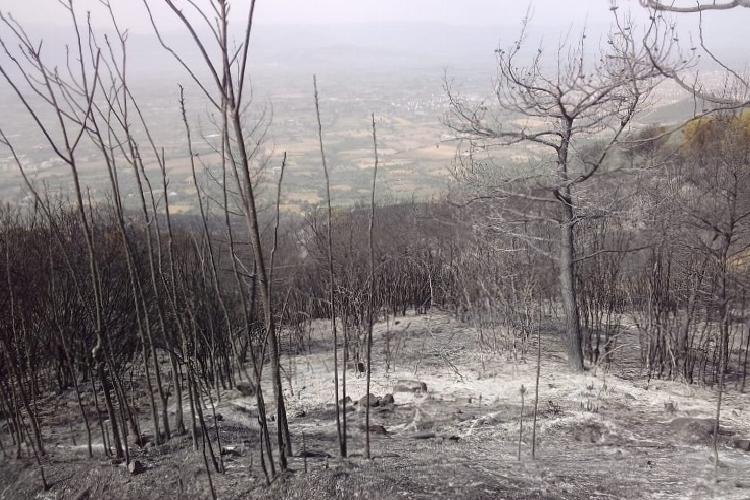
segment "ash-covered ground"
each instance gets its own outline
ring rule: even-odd
[[[532,454],[537,339],[531,338],[527,353],[503,350],[492,332],[480,332],[441,313],[398,318],[375,326],[371,410],[371,461],[364,458],[365,379],[352,363],[347,372],[347,419],[349,458],[338,458],[333,386],[333,358],[325,324],[318,324],[309,353],[284,355],[285,386],[294,454],[289,461],[291,472],[266,485],[258,451],[259,439],[255,399],[235,389],[222,391],[214,409],[204,400],[213,447],[218,427],[225,473],[210,473],[218,498],[359,499],[507,498],[512,499],[658,499],[750,499],[750,452],[743,448],[750,436],[750,398],[729,384],[722,408],[718,470],[713,463],[713,421],[717,396],[715,388],[645,379],[632,371],[636,339],[625,336],[612,364],[574,375],[567,368],[554,327],[543,330],[535,458]],[[34,458],[0,460],[0,499],[171,498],[210,498],[209,479],[201,452],[193,449],[191,436],[176,437],[159,447],[150,442],[131,450],[140,467],[136,472],[104,458],[100,441],[94,445],[94,459],[88,458],[85,435],[73,392],[49,396],[39,402],[49,456],[43,467],[51,489],[43,491]],[[147,434],[150,426],[144,397],[141,420]],[[7,453],[9,437],[2,435]],[[272,402],[270,386],[265,400]]]

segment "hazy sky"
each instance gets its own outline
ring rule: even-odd
[[[341,0],[258,0],[256,21],[260,24],[289,24],[293,25],[351,23],[391,23],[396,22],[487,26],[516,25],[531,4],[533,9],[533,24],[538,27],[559,26],[562,31],[572,26],[579,28],[585,24],[592,26],[608,24],[612,17],[609,10],[610,0]],[[0,0],[0,9],[11,12],[25,24],[67,24],[69,20],[56,0]],[[750,9],[736,9],[729,11],[706,13],[706,29],[721,35],[728,30],[735,33],[738,28],[742,33],[750,21]],[[120,23],[135,32],[150,31],[142,0],[111,0]],[[149,0],[162,27],[167,30],[178,25],[174,15],[166,10],[163,0]],[[632,11],[641,19],[646,19],[647,11],[639,6],[638,0],[617,0],[622,12]],[[74,0],[80,10],[102,11],[96,0]],[[232,4],[237,14],[246,11],[250,0],[234,0]],[[696,0],[676,0],[677,4],[694,4]],[[695,18],[697,16],[682,16],[681,26],[686,22],[685,17]],[[174,0],[179,5],[186,5],[185,0]],[[208,4],[208,0],[198,2]]]
[[[257,22],[265,24],[311,24],[385,22],[416,22],[467,25],[499,25],[517,22],[524,14],[530,2],[522,0],[257,0]],[[586,20],[592,23],[606,22],[610,17],[609,0],[533,0],[535,22],[546,25],[580,23]],[[2,0],[0,9],[11,12],[25,22],[37,22],[42,24],[62,22],[61,9],[55,0]],[[117,11],[119,20],[133,29],[140,31],[148,28],[142,0],[111,0]],[[95,0],[76,0],[82,10],[97,6]],[[235,0],[233,4],[236,10],[245,9],[250,0]],[[623,7],[636,7],[637,0],[619,0]],[[164,10],[163,0],[151,0],[151,4],[158,10]]]
[[[257,0],[256,20],[262,29],[255,31],[254,43],[256,48],[265,46],[275,62],[299,65],[322,48],[368,47],[387,50],[404,57],[411,51],[411,61],[416,64],[425,58],[413,56],[414,51],[433,56],[432,61],[447,65],[466,60],[472,54],[483,54],[491,66],[494,48],[516,38],[520,22],[530,5],[532,10],[531,38],[539,37],[552,46],[568,32],[577,33],[586,25],[593,40],[600,40],[613,18],[608,0]],[[750,8],[704,14],[705,36],[722,57],[740,54],[734,61],[748,62],[743,45],[738,43],[750,24]],[[50,39],[50,35],[33,28],[51,25],[70,27],[70,19],[58,0],[0,0],[0,9],[11,12],[36,35]],[[111,0],[119,25],[146,36],[140,38],[150,43],[144,49],[153,50],[153,34],[142,0]],[[185,30],[163,0],[148,0],[162,31],[185,37]],[[631,12],[637,25],[648,22],[648,11],[641,7],[638,0],[618,0],[618,16]],[[74,0],[78,11],[93,10],[94,23],[109,27],[110,22],[98,0]],[[233,0],[231,4],[239,27],[245,19],[250,0]],[[679,15],[678,28],[695,36],[697,15]],[[178,6],[189,6],[187,0],[174,0]],[[675,0],[679,4],[693,4],[695,0]],[[294,62],[289,58],[293,51],[299,52]],[[209,0],[198,0],[199,4],[209,6]],[[332,54],[332,59],[341,59],[340,55]]]

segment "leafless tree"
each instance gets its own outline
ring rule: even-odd
[[[711,48],[704,35],[704,13],[712,11],[727,11],[740,7],[750,7],[750,3],[745,0],[736,0],[721,2],[714,1],[680,2],[665,2],[657,0],[639,0],[640,4],[651,11],[649,28],[644,35],[643,44],[652,59],[652,64],[666,77],[670,79],[696,100],[696,114],[710,113],[716,110],[736,109],[747,106],[750,101],[750,87],[747,75],[727,65],[717,53]],[[674,45],[679,45],[679,23],[670,18],[665,17],[664,13],[687,14],[695,14],[698,19],[698,28],[697,39],[689,49],[680,51],[679,57],[684,61],[677,66],[668,64],[661,56],[664,51],[674,52]],[[700,74],[701,54],[725,72],[723,86],[743,90],[730,96],[723,92],[722,88],[713,87],[707,84]]]
[[[373,113],[372,118],[372,133],[374,152],[374,163],[371,194],[371,209],[369,218],[368,235],[369,257],[369,283],[370,287],[367,311],[368,319],[367,327],[366,354],[366,388],[365,392],[367,400],[365,422],[366,437],[365,452],[366,458],[371,458],[370,451],[370,404],[369,400],[371,375],[372,370],[371,365],[371,357],[373,338],[373,330],[375,311],[375,306],[374,302],[375,294],[375,258],[374,241],[373,237],[375,225],[375,204],[377,177],[379,162],[378,151],[377,132],[375,116]]]
[[[676,178],[683,177],[686,187],[684,206],[687,217],[684,226],[695,228],[687,243],[695,251],[705,255],[707,265],[716,282],[711,300],[717,312],[718,334],[718,394],[714,435],[714,459],[718,470],[718,438],[722,396],[725,389],[725,374],[730,356],[731,310],[739,308],[740,298],[737,293],[738,277],[731,263],[750,248],[750,192],[745,177],[745,170],[750,154],[748,147],[747,120],[746,115],[728,115],[699,122],[687,130],[684,161],[674,173]]]
[[[78,158],[78,149],[86,133],[93,115],[93,104],[100,76],[101,53],[97,52],[90,58],[84,56],[84,43],[72,0],[68,0],[64,5],[70,14],[75,35],[75,48],[78,62],[77,75],[70,68],[67,81],[61,73],[45,63],[43,45],[33,42],[22,26],[11,17],[0,13],[0,20],[8,35],[19,48],[21,55],[14,54],[5,37],[0,38],[0,45],[7,60],[0,67],[0,73],[23,105],[52,150],[70,169],[77,209],[86,240],[90,285],[94,295],[91,307],[95,314],[96,342],[92,350],[92,356],[96,363],[97,375],[102,385],[118,457],[123,455],[123,436],[127,433],[127,429],[119,429],[117,423],[118,419],[111,399],[110,384],[105,368],[106,364],[111,371],[114,367],[107,346],[100,275],[96,252],[96,242],[85,200],[85,194],[80,181]],[[53,120],[44,120],[33,104],[31,96],[52,111]],[[0,131],[3,144],[11,150],[18,166],[22,171],[22,165],[7,137]],[[123,407],[124,398],[115,373],[110,373],[115,380],[115,391]],[[42,199],[24,175],[28,188],[34,193],[37,200]],[[127,459],[127,443],[125,443],[125,454]]]
[[[223,0],[211,1],[209,7],[202,8],[192,1],[186,9],[181,8],[172,0],[162,0],[189,34],[202,59],[209,80],[200,79],[198,70],[189,66],[181,56],[168,44],[153,15],[148,1],[144,0],[152,26],[160,43],[183,68],[221,117],[223,139],[226,146],[223,150],[227,156],[237,184],[238,197],[251,242],[255,272],[262,303],[266,335],[270,349],[272,384],[277,412],[279,460],[282,471],[286,471],[287,463],[286,457],[292,452],[286,413],[280,367],[279,343],[275,326],[271,290],[258,219],[258,206],[256,198],[256,186],[252,178],[251,156],[248,147],[248,130],[243,123],[247,86],[247,67],[255,9],[255,0],[251,1],[242,33],[242,39],[237,49],[230,48],[229,30],[230,20],[230,2]],[[202,39],[198,28],[211,30],[208,39]],[[189,12],[198,17],[194,22],[189,16]]]
[[[727,10],[739,7],[743,7],[750,8],[750,1],[746,0],[728,0],[724,2],[710,1],[685,2],[681,4],[678,2],[664,2],[656,0],[639,0],[641,5],[658,11],[663,11],[681,13],[698,13],[713,10]]]
[[[335,295],[336,284],[334,267],[333,246],[333,222],[329,171],[324,148],[322,124],[320,114],[320,107],[318,94],[317,79],[314,74],[313,78],[314,98],[321,163],[324,171],[327,209],[327,229],[326,233],[328,255],[329,289],[330,315],[331,329],[333,340],[334,368],[334,391],[336,414],[337,435],[339,444],[340,456],[347,457],[345,421],[346,417],[345,408],[342,416],[339,401],[339,373],[338,350],[338,336],[336,322],[337,313]],[[344,429],[342,433],[342,417],[344,421]],[[344,363],[343,371],[346,372],[346,364]]]
[[[445,121],[459,141],[453,173],[464,185],[469,203],[492,200],[492,214],[488,220],[492,230],[523,241],[530,247],[556,260],[559,271],[559,285],[565,317],[565,339],[570,367],[579,371],[584,367],[575,279],[576,263],[587,256],[576,255],[575,225],[584,219],[606,215],[606,206],[597,206],[586,186],[594,178],[607,173],[621,141],[662,76],[652,63],[650,54],[634,35],[635,28],[629,20],[616,19],[615,24],[597,58],[592,61],[585,32],[576,42],[566,41],[557,48],[552,61],[545,61],[543,48],[527,54],[526,19],[519,38],[509,49],[497,49],[497,77],[492,102],[471,100],[459,95],[451,85],[445,84],[451,108]],[[545,236],[526,231],[529,226],[558,225],[557,256],[544,251]],[[514,163],[507,152],[515,152],[528,160]],[[499,148],[507,153],[502,159],[494,156]],[[668,51],[662,51],[661,58],[668,58]],[[527,65],[520,60],[528,55]]]

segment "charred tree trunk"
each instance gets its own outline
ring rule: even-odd
[[[564,340],[568,356],[568,365],[574,370],[583,372],[584,366],[582,347],[582,339],[575,283],[575,245],[574,236],[575,214],[570,184],[568,184],[568,153],[569,143],[573,121],[569,118],[565,123],[566,132],[558,153],[558,174],[562,183],[555,193],[560,205],[560,227],[559,280],[561,299],[565,316],[565,325]]]

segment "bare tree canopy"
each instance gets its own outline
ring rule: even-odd
[[[573,235],[575,225],[588,217],[601,217],[606,209],[576,190],[599,173],[616,150],[622,138],[662,77],[661,72],[652,62],[653,54],[638,41],[631,21],[617,19],[617,23],[595,60],[590,61],[585,32],[575,43],[565,42],[555,50],[556,59],[545,65],[543,48],[528,56],[521,50],[527,45],[525,24],[520,37],[510,48],[497,50],[498,74],[492,103],[465,101],[446,85],[451,106],[446,122],[460,140],[453,173],[471,187],[473,199],[492,198],[503,201],[490,221],[493,227],[526,241],[531,248],[541,251],[540,236],[524,234],[529,223],[551,222],[558,225],[561,230],[556,260],[559,266],[561,291],[565,306],[569,364],[576,369],[583,370],[583,358],[574,280],[576,260],[582,257],[576,253]],[[492,151],[525,143],[531,146],[530,168],[503,164],[492,158]],[[554,215],[545,208],[530,213],[528,205],[559,206],[559,214]],[[659,56],[661,61],[667,61],[671,54],[667,48]],[[524,66],[518,59],[529,56],[531,62]],[[502,124],[498,116],[504,117],[510,125]],[[547,67],[556,68],[551,75]]]
[[[682,13],[695,13],[716,10],[727,10],[739,7],[743,7],[750,8],[750,1],[746,0],[716,1],[702,1],[692,2],[694,5],[689,5],[687,1],[682,3],[678,2],[665,2],[657,0],[639,0],[642,6],[650,8],[659,11],[664,11]]]

